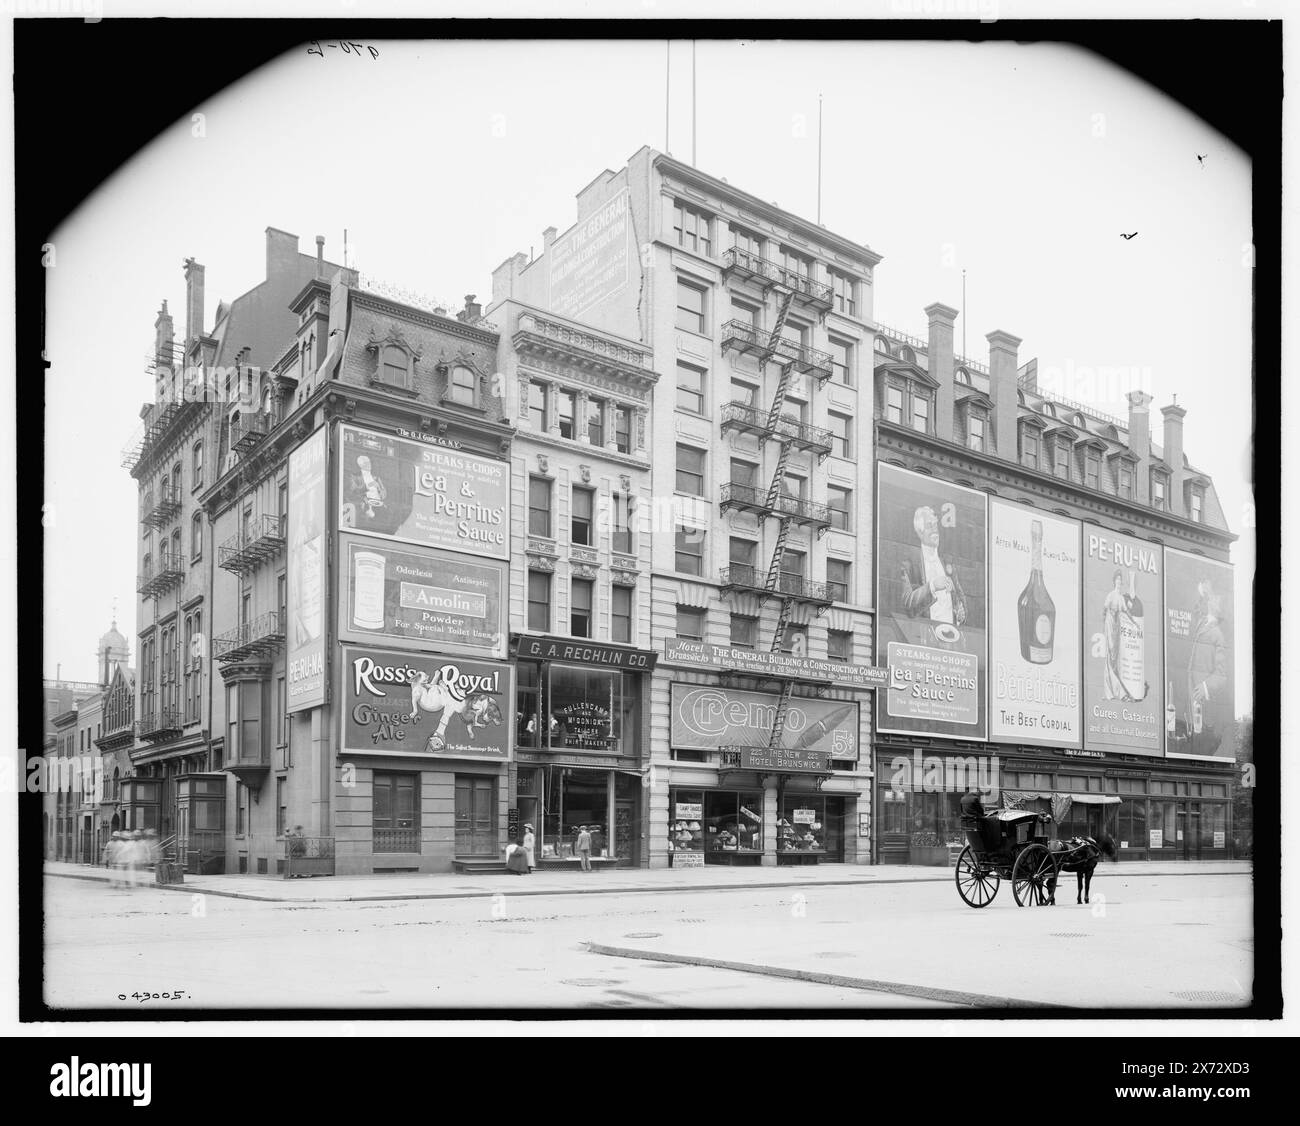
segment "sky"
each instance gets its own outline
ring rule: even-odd
[[[1124,417],[1124,392],[1138,386],[1153,394],[1153,439],[1162,442],[1160,409],[1174,398],[1186,409],[1184,447],[1192,464],[1212,477],[1235,535],[1237,713],[1249,710],[1251,683],[1250,591],[1254,560],[1251,481],[1250,161],[1218,133],[1162,94],[1091,53],[1058,45],[708,41],[697,44],[693,139],[690,42],[370,42],[380,57],[291,52],[185,115],[99,189],[53,237],[58,267],[49,271],[46,493],[45,677],[95,679],[94,645],[114,614],[135,651],[136,486],[119,456],[154,388],[147,370],[155,315],[164,297],[183,332],[183,260],[191,255],[206,266],[206,328],[217,308],[263,280],[265,227],[298,233],[304,253],[324,234],[326,258],[341,261],[346,227],[349,265],[459,309],[467,293],[489,303],[491,270],[516,252],[541,252],[543,229],[573,224],[577,190],[648,144],[808,219],[817,217],[818,96],[822,105],[822,223],[884,256],[873,285],[876,321],[925,337],[924,307],[937,300],[962,309],[956,332],[970,357],[987,362],[985,334],[999,328],[1022,338],[1020,361],[1034,357],[1055,391]],[[97,580],[86,589],[86,552],[95,553]],[[665,141],[665,70],[671,61],[671,93]]]

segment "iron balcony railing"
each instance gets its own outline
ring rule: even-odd
[[[335,852],[335,838],[286,835],[284,840],[285,850],[283,873],[286,878],[291,878],[320,875],[334,876]]]
[[[145,711],[137,723],[137,733],[141,738],[151,740],[166,738],[182,730],[180,709],[175,707],[161,707]]]
[[[242,453],[255,446],[269,433],[272,427],[271,416],[266,412],[256,412],[240,416],[231,426],[230,445],[231,450]]]
[[[720,504],[723,509],[733,507],[766,513],[792,519],[799,523],[828,527],[832,524],[832,509],[828,505],[780,493],[776,497],[774,502],[769,502],[769,491],[747,483],[728,482],[720,487]]]
[[[232,630],[213,638],[212,644],[214,658],[222,663],[258,656],[266,656],[282,647],[284,643],[284,626],[279,611],[268,611]]]
[[[833,290],[830,284],[818,282],[806,273],[785,267],[750,251],[734,247],[724,250],[722,257],[724,275],[730,274],[757,281],[764,286],[779,284],[793,291],[797,299],[816,308],[828,310],[833,306]]]
[[[796,574],[781,572],[777,578],[776,592],[781,595],[820,605],[829,605],[832,601],[828,583],[809,580]]]
[[[764,590],[766,582],[766,573],[753,565],[745,564],[733,564],[720,569],[719,576],[720,585],[724,588],[736,588],[750,590]]]
[[[829,429],[811,425],[789,415],[779,415],[774,429],[770,427],[770,412],[751,404],[735,401],[723,405],[721,427],[724,431],[733,427],[742,431],[789,438],[797,445],[810,450],[829,452],[833,445],[833,432]]]
[[[142,570],[137,585],[137,592],[145,597],[155,596],[184,581],[184,562],[181,556],[173,552],[160,552],[155,561],[148,567]]]
[[[218,565],[229,572],[241,575],[280,553],[284,547],[284,518],[277,515],[263,514],[250,519],[245,528],[222,544],[218,550]]]
[[[159,485],[156,492],[151,490],[143,494],[141,502],[141,522],[154,527],[161,527],[171,520],[180,510],[181,506],[180,488],[174,485]]]
[[[404,829],[372,828],[373,853],[421,853],[421,831],[416,828]]]
[[[829,354],[780,335],[765,332],[748,321],[733,319],[723,324],[720,345],[724,351],[730,348],[791,364],[795,371],[805,374],[811,374],[823,381],[833,376],[833,357]]]
[[[122,466],[134,475],[140,469],[168,444],[168,440],[180,425],[200,411],[203,405],[198,399],[156,404],[150,408],[141,424],[122,452]]]

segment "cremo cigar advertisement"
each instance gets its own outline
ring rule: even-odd
[[[341,427],[340,450],[339,525],[342,530],[492,558],[509,558],[509,466],[505,461],[364,430],[345,425]]]
[[[1159,756],[1162,752],[1164,720],[1163,689],[1163,548],[1159,545],[1086,525],[1083,531],[1083,620],[1086,651],[1084,662],[1084,744],[1089,748]]]
[[[1075,521],[1054,517],[1023,505],[992,499],[990,503],[989,601],[989,732],[991,740],[1068,747],[1081,747],[1081,647],[1079,614],[1081,582],[1080,525]]]
[[[671,687],[671,745],[678,749],[711,750],[739,747],[768,748],[780,700],[776,695],[717,687],[674,683]],[[859,756],[859,704],[851,701],[790,697],[779,747],[785,749],[812,749],[828,752],[830,759],[856,760]]]
[[[342,605],[341,634],[354,641],[382,637],[400,644],[418,644],[420,648],[505,659],[507,640],[503,593],[506,588],[505,565],[494,561],[472,562],[462,557],[433,549],[417,549],[344,535],[342,539],[347,596]]]
[[[916,732],[967,739],[984,739],[986,730],[986,573],[987,497],[982,493],[888,465],[878,466],[877,511],[877,662],[888,664],[890,679],[878,717],[878,731],[894,733]]]
[[[446,756],[503,761],[509,758],[512,689],[512,665],[455,657],[347,646],[342,649],[342,747],[345,752]]]
[[[326,679],[325,662],[326,505],[326,430],[322,427],[291,452],[288,463],[286,602],[289,620],[286,624],[287,710],[291,713],[324,704]]]
[[[1165,549],[1166,630],[1165,635],[1165,753],[1172,757],[1235,759],[1234,634],[1233,624],[1234,588],[1233,567],[1180,551]]]

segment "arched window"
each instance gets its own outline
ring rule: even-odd
[[[202,554],[203,526],[201,513],[197,512],[192,516],[191,527],[191,560],[196,561],[200,559]]]
[[[411,363],[409,354],[401,348],[389,345],[382,348],[379,375],[380,382],[398,387],[409,388],[411,380]]]
[[[199,487],[203,482],[203,475],[204,471],[203,458],[203,443],[201,439],[194,443],[192,454],[192,474],[194,485]]]
[[[915,363],[915,353],[909,346],[904,346],[899,349],[899,358],[908,363]]]
[[[273,408],[273,397],[271,388],[268,384],[263,390],[261,406],[261,410],[265,415],[270,416]]]
[[[874,342],[874,347],[875,351],[879,352],[886,356],[891,355],[888,343],[883,337],[877,336]]]
[[[181,531],[178,527],[172,534],[172,567],[179,568],[183,559],[182,548],[182,536]]]
[[[455,403],[472,407],[476,405],[478,379],[476,373],[469,367],[462,365],[455,365],[451,368],[448,378],[448,398]]]
[[[968,386],[971,385],[971,379],[969,371],[964,367],[958,367],[955,373],[955,380],[957,384]]]

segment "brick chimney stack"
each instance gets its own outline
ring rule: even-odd
[[[205,268],[193,258],[185,259],[186,302],[185,344],[187,352],[192,343],[203,333]]]
[[[160,363],[171,364],[173,359],[174,329],[173,320],[168,310],[167,301],[164,299],[155,322],[155,359]]]
[[[463,310],[457,314],[457,319],[463,323],[471,325],[475,324],[482,317],[482,306],[476,302],[474,294],[465,295],[465,305]]]
[[[995,330],[985,335],[989,346],[990,396],[994,401],[994,427],[997,455],[1004,460],[1014,461],[1018,460],[1018,349],[1023,340],[1001,330]]]
[[[318,234],[315,238],[317,254],[316,278],[324,278],[324,255],[325,237]]]
[[[1149,407],[1153,397],[1139,389],[1128,393],[1127,398],[1129,406],[1128,418],[1129,448],[1138,460],[1135,470],[1134,499],[1141,504],[1150,504],[1150,424]]]
[[[1188,516],[1184,499],[1184,483],[1186,476],[1183,449],[1183,422],[1186,412],[1185,408],[1178,406],[1175,400],[1172,404],[1161,409],[1164,419],[1164,459],[1170,468],[1169,491],[1169,512],[1181,516]]]
[[[938,382],[935,406],[935,435],[947,441],[952,441],[954,436],[954,323],[958,310],[935,302],[923,310],[928,318],[928,374]]]

